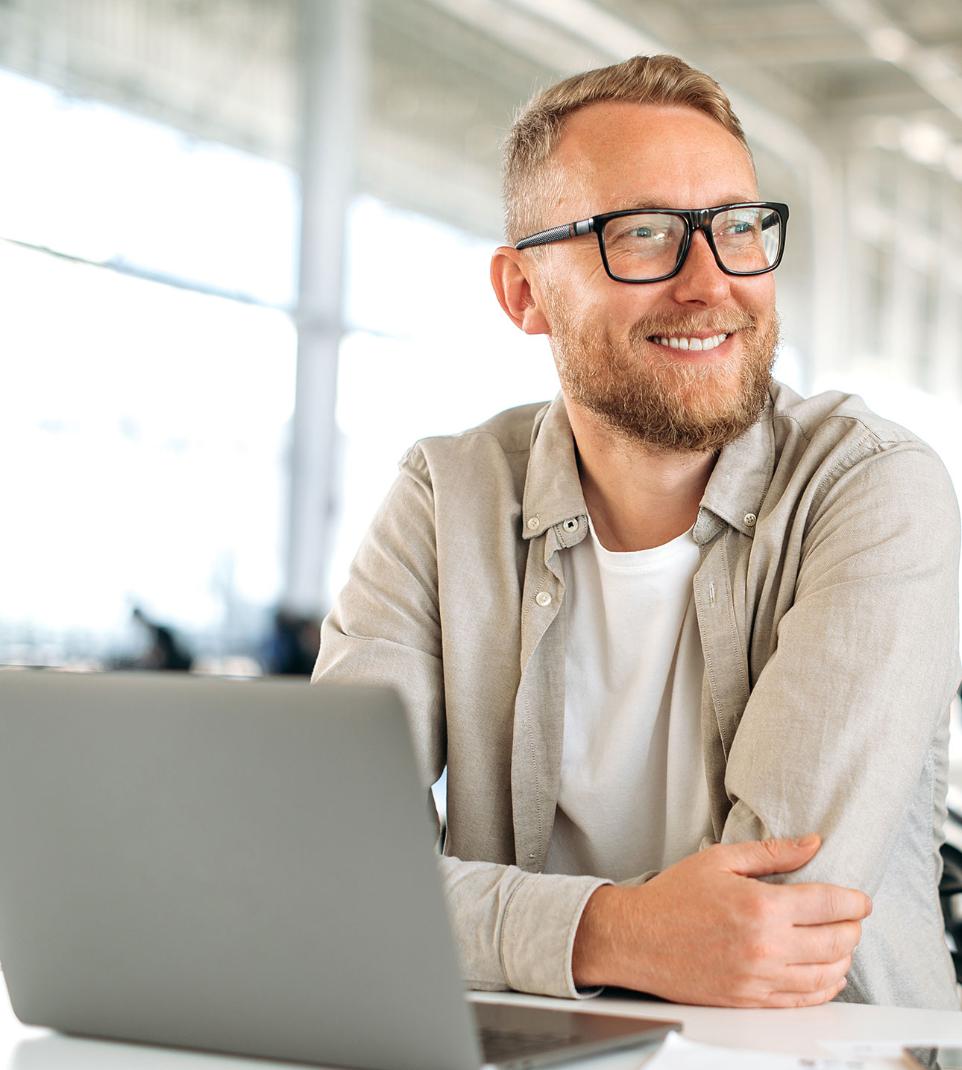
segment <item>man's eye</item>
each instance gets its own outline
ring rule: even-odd
[[[728,219],[717,223],[714,229],[716,238],[723,241],[744,241],[759,237],[759,219]]]
[[[667,241],[669,236],[667,230],[646,226],[633,227],[628,233],[627,231],[627,237],[635,239],[646,239],[652,241]]]

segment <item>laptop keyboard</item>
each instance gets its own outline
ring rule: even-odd
[[[503,1030],[484,1027],[479,1032],[485,1061],[490,1062],[507,1061],[512,1058],[565,1047],[580,1038],[566,1033],[534,1033],[525,1031]]]

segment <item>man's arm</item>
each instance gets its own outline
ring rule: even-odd
[[[401,694],[408,713],[416,754],[426,790],[442,773],[446,759],[443,670],[433,492],[426,463],[417,447],[405,459],[399,476],[373,522],[352,565],[350,578],[322,627],[321,646],[313,680],[391,686]],[[475,989],[513,989],[562,996],[579,996],[571,974],[571,952],[579,919],[590,894],[605,882],[594,877],[530,874],[515,866],[442,857],[440,864],[465,981]]]
[[[797,879],[826,880],[857,887],[874,896],[879,888],[912,796],[917,789],[933,739],[958,684],[959,517],[954,492],[941,461],[920,443],[904,443],[860,460],[828,487],[807,528],[794,603],[779,624],[777,649],[758,678],[735,736],[726,771],[726,790],[734,802],[721,838],[725,843],[818,830],[825,845]]]

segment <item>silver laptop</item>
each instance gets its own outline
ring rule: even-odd
[[[0,671],[0,960],[14,1011],[23,1022],[72,1033],[348,1067],[447,1070],[533,1066],[659,1040],[678,1023],[469,1002],[465,999],[432,844],[433,834],[400,701],[389,691],[274,681],[229,681],[162,675]]]

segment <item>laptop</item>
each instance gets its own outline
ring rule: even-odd
[[[390,1070],[470,1070],[537,1066],[659,1040],[679,1023],[465,1000],[433,845],[434,835],[400,699],[390,690],[309,685],[303,681],[233,681],[168,674],[81,674],[16,670],[0,672],[0,961],[14,1011],[22,1022],[69,1033],[318,1064]]]

